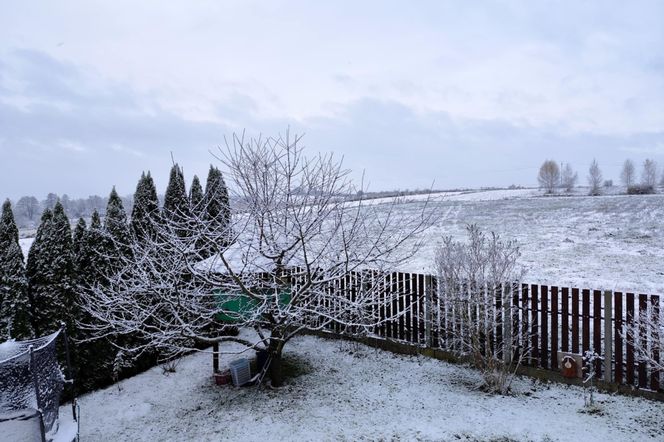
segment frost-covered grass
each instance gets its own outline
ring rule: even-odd
[[[450,235],[458,239],[466,238],[465,226],[469,223],[476,223],[484,230],[497,232],[506,239],[518,239],[523,251],[521,262],[528,270],[526,282],[660,294],[664,294],[664,194],[636,196],[614,195],[590,197],[580,195],[544,197],[532,189],[490,191],[451,195],[433,202],[438,208],[441,215],[435,226],[425,234],[431,239],[417,257],[403,267],[411,271],[431,272],[435,247],[442,236]],[[403,204],[403,211],[416,211],[421,203],[415,201]]]
[[[287,348],[287,356],[301,367],[299,376],[287,382],[285,387],[277,391],[248,387],[216,386],[211,383],[211,355],[200,353],[184,358],[175,373],[165,375],[159,366],[104,390],[81,397],[81,440],[109,441],[252,440],[258,441],[293,440],[543,440],[626,441],[661,440],[664,429],[664,404],[637,398],[598,394],[599,412],[593,414],[580,412],[584,404],[581,388],[537,383],[528,379],[518,379],[515,383],[516,394],[512,396],[490,396],[474,388],[480,376],[471,369],[423,357],[404,357],[362,346],[305,336],[295,339]],[[221,360],[226,363],[237,356],[226,356]],[[61,413],[69,412],[68,406],[63,406]]]
[[[413,214],[428,197],[439,210],[440,216],[433,228],[426,233],[428,240],[426,246],[416,257],[404,266],[404,270],[419,272],[432,272],[434,251],[442,236],[451,235],[458,239],[465,238],[465,226],[469,223],[476,223],[484,230],[497,232],[507,239],[517,239],[522,247],[522,264],[529,270],[525,282],[599,289],[611,289],[652,294],[664,294],[664,194],[631,196],[616,194],[624,189],[616,187],[607,190],[611,195],[595,197],[585,196],[587,189],[581,188],[575,189],[574,196],[544,196],[540,190],[529,189],[447,192],[430,195],[413,195],[404,197],[399,210]],[[26,255],[34,238],[22,238],[20,242]],[[393,202],[393,197],[367,201],[372,205]]]

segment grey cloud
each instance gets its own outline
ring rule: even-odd
[[[208,151],[223,142],[223,136],[246,127],[249,135],[282,133],[289,125],[293,132],[306,132],[304,142],[311,151],[334,152],[345,157],[345,164],[354,170],[357,178],[364,169],[373,189],[429,187],[435,179],[438,188],[517,184],[534,185],[537,168],[546,157],[572,163],[582,178],[592,158],[596,157],[608,178],[617,178],[619,168],[627,155],[638,162],[650,155],[663,162],[664,132],[638,133],[620,136],[578,132],[559,126],[533,126],[501,120],[460,119],[443,112],[419,112],[394,101],[366,98],[345,104],[330,104],[335,110],[334,117],[311,118],[300,121],[258,117],[261,106],[240,91],[216,107],[218,120],[230,123],[220,124],[188,120],[155,104],[126,85],[104,81],[92,74],[32,50],[13,54],[13,61],[2,59],[3,74],[0,83],[0,195],[15,198],[28,193],[42,198],[47,192],[66,193],[75,196],[107,193],[114,184],[124,194],[132,193],[141,170],[151,169],[161,190],[165,188],[171,153],[182,164],[189,179],[195,173],[203,176],[213,158]],[[25,107],[9,104],[7,97],[42,98]],[[143,111],[142,103],[150,104],[150,112]]]

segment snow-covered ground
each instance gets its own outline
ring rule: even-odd
[[[405,357],[362,346],[305,336],[294,339],[286,348],[287,356],[307,368],[304,374],[291,380],[279,391],[249,387],[216,386],[212,384],[210,355],[205,353],[194,354],[183,359],[176,372],[166,375],[157,367],[106,389],[81,397],[81,440],[108,441],[171,441],[194,440],[198,441],[243,440],[249,441],[308,440],[491,440],[542,441],[546,440],[619,441],[661,440],[664,433],[664,403],[635,398],[604,394],[595,395],[602,411],[597,414],[582,413],[583,393],[580,388],[538,383],[528,379],[518,379],[515,384],[516,396],[491,396],[473,388],[479,380],[477,373],[470,369],[423,357]],[[223,356],[222,365],[226,364],[236,356]],[[63,405],[60,413],[70,413],[69,406]]]
[[[443,236],[449,235],[457,239],[466,239],[465,225],[475,223],[487,231],[494,231],[507,239],[517,239],[522,249],[522,263],[528,272],[525,282],[599,289],[611,289],[664,295],[664,194],[639,196],[611,195],[597,197],[579,196],[564,196],[544,197],[537,191],[526,189],[477,192],[449,196],[433,203],[439,210],[440,216],[434,227],[426,233],[429,240],[420,254],[403,267],[409,271],[432,272],[436,245],[440,243]],[[403,211],[417,211],[421,207],[419,202],[403,203]]]
[[[475,223],[487,231],[495,231],[507,239],[518,239],[523,253],[521,262],[528,270],[525,282],[598,289],[609,289],[654,294],[664,294],[664,194],[636,196],[614,194],[588,198],[586,189],[578,188],[574,196],[561,196],[545,197],[537,189],[524,189],[448,192],[426,195],[415,195],[404,197],[400,206],[405,214],[419,210],[427,198],[438,209],[440,216],[433,228],[426,233],[428,240],[426,246],[416,257],[404,266],[404,270],[416,272],[432,272],[435,249],[443,236],[450,235],[458,239],[465,239],[465,225]],[[26,257],[33,238],[21,238],[20,242]],[[371,205],[393,202],[393,197],[367,201]],[[620,192],[619,188],[613,187],[610,192]]]

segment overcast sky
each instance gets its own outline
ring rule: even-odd
[[[584,183],[588,165],[596,157],[606,176],[617,181],[620,165],[628,156],[639,163],[649,156],[664,166],[664,1],[358,1],[167,1],[0,1],[0,197],[32,194],[42,199],[48,191],[75,197],[108,193],[114,184],[122,195],[132,193],[142,170],[151,170],[163,193],[172,155],[183,166],[188,180],[196,173],[204,179],[213,157],[208,153],[234,131],[271,135],[290,131],[305,133],[304,143],[310,151],[336,152],[357,175],[365,169],[372,190],[429,187],[435,180],[435,188],[522,185],[535,185],[538,166],[547,158],[573,163]]]

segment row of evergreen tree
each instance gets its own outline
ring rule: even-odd
[[[184,175],[176,163],[172,168],[162,208],[150,172],[142,174],[133,197],[134,202],[129,219],[114,187],[110,194],[103,223],[97,211],[93,211],[89,226],[82,217],[73,229],[59,200],[52,209],[45,208],[26,262],[19,244],[19,235],[9,199],[3,204],[0,222],[0,342],[10,339],[22,340],[45,335],[59,329],[64,322],[69,337],[74,343],[72,351],[77,372],[77,382],[81,390],[89,390],[109,383],[117,375],[118,353],[113,345],[113,339],[133,339],[112,337],[107,340],[90,340],[89,332],[78,325],[95,320],[85,316],[82,304],[86,290],[96,284],[104,284],[104,278],[121,265],[123,254],[130,253],[132,242],[152,240],[156,237],[158,226],[170,220],[179,220],[198,209],[205,213],[196,214],[220,223],[228,223],[230,219],[228,191],[220,170],[211,165],[204,192],[198,177],[194,176],[189,193],[186,192]],[[144,368],[155,361],[154,357],[149,361],[136,362]]]

